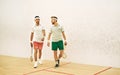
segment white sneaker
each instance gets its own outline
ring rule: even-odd
[[[40,58],[38,61],[39,64],[42,64],[42,60]]]
[[[34,64],[34,68],[37,68],[38,64],[36,61]]]

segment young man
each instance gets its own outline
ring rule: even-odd
[[[54,55],[55,63],[56,61],[55,67],[59,67],[60,61],[61,56],[62,57],[64,50],[64,48],[62,36],[63,36],[64,40],[64,44],[67,45],[66,38],[63,27],[58,24],[57,21],[58,18],[56,16],[52,16],[51,19],[52,26],[49,33],[48,38],[48,43],[47,44],[49,48],[50,44],[50,38],[52,34],[52,48]],[[60,53],[58,57],[57,55],[57,49],[59,49]]]
[[[40,24],[40,20],[39,16],[35,16],[35,26],[33,26],[31,34],[30,41],[31,47],[34,47],[34,57],[35,63],[34,64],[34,68],[37,68],[39,62],[40,65],[41,64],[42,64],[41,58],[42,54],[42,49],[45,36],[45,31],[44,27]],[[37,53],[39,53],[39,59],[37,59]]]

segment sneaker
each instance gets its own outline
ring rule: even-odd
[[[58,61],[58,66],[60,64],[60,60],[56,60]]]
[[[59,67],[59,64],[56,64],[55,67]]]
[[[36,61],[34,64],[34,68],[37,68],[38,64]]]
[[[56,63],[55,67],[59,67],[60,61],[61,60],[57,60]]]
[[[42,60],[40,58],[38,61],[39,64],[42,64]]]

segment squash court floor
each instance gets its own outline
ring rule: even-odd
[[[107,66],[101,66],[91,65],[81,64],[69,62],[62,62],[60,63],[60,67],[58,68],[54,68],[54,61],[47,60],[43,60],[43,64],[42,65],[38,65],[38,66],[35,70],[33,67],[33,63],[31,62],[30,61],[28,58],[22,58],[7,56],[0,55],[0,75],[120,75],[120,68],[115,68]]]

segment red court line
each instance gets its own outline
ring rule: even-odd
[[[73,74],[62,72],[55,71],[49,70],[44,70],[44,71],[56,73],[68,75],[75,75]]]
[[[43,71],[51,68],[55,68],[53,67],[49,67],[44,69],[43,69],[30,72],[23,74],[24,75],[32,74],[33,73]],[[67,63],[61,65],[61,66],[66,65],[71,63],[69,62]]]
[[[97,75],[106,71],[112,68],[113,67],[109,67],[96,73],[93,75]]]
[[[45,70],[45,69],[40,69],[42,70],[38,70],[30,72],[23,74],[24,75],[33,74],[31,73],[39,72]],[[46,69],[48,69],[53,68],[51,67],[47,68]]]

